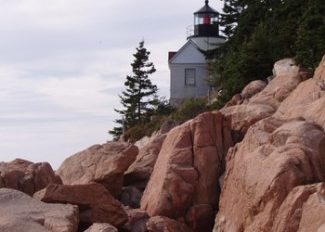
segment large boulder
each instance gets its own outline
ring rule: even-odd
[[[83,232],[118,232],[118,230],[116,228],[109,224],[105,223],[94,223],[93,225]]]
[[[160,152],[152,174],[141,201],[141,208],[147,211],[150,216],[162,215],[172,217],[178,217],[184,214],[186,209],[191,205],[193,192],[198,180],[198,174],[193,165],[193,152],[190,127],[189,122],[179,127],[173,129],[169,134]]]
[[[276,75],[262,91],[254,96],[250,99],[249,104],[263,104],[271,106],[276,110],[284,99],[286,99],[289,95],[300,83],[308,78],[308,75],[296,65],[290,62],[286,62],[286,60],[281,60],[274,64],[276,70],[279,69],[275,73]],[[278,63],[284,61],[281,65],[281,69],[276,67]]]
[[[299,116],[303,116],[307,113],[306,108],[309,108],[315,102],[321,99],[325,96],[325,85],[324,81],[315,79],[317,78],[313,78],[307,80],[302,83],[292,92],[288,98],[283,101],[276,113],[277,118],[278,117],[290,119]],[[314,112],[311,113],[314,114]]]
[[[325,55],[324,55],[321,62],[320,63],[320,64],[317,69],[316,69],[314,74],[314,78],[321,80],[325,80]]]
[[[124,185],[140,185],[144,183],[144,185],[146,184],[149,179],[152,172],[157,158],[163,143],[166,137],[166,133],[161,135],[157,135],[148,143],[143,147],[140,150],[135,162],[131,165],[125,173],[124,178]]]
[[[284,59],[275,63],[274,68],[275,76],[263,89],[263,84],[259,81],[250,83],[242,92],[243,96],[247,96],[248,100],[243,101],[239,101],[241,104],[234,105],[230,103],[220,110],[224,115],[231,118],[232,124],[232,128],[234,136],[234,141],[238,142],[242,139],[249,127],[257,122],[274,114],[281,104],[301,82],[307,79],[308,77],[305,72],[295,65],[293,59]],[[244,97],[240,97],[241,100]]]
[[[78,228],[78,209],[76,206],[59,204],[47,204],[34,199],[22,192],[13,189],[1,188],[0,191],[0,231],[7,232],[76,232]]]
[[[250,126],[261,120],[270,116],[274,114],[275,110],[273,107],[265,104],[242,104],[240,105],[239,105],[223,108],[220,112],[226,116],[231,118],[232,126],[231,125],[232,130],[233,138],[235,142],[240,142]]]
[[[325,97],[324,99],[325,93],[325,55],[323,60],[320,64],[315,73],[313,78],[307,80],[302,83],[291,93],[289,97],[284,100],[280,106],[275,114],[275,117],[283,119],[292,119],[302,117],[307,120],[311,121],[325,129],[325,119],[323,115],[325,114]]]
[[[266,87],[267,83],[266,81],[259,80],[255,80],[249,83],[249,84],[245,86],[241,93],[241,97],[244,99],[248,99],[252,97],[263,90]]]
[[[52,184],[47,186],[47,188],[38,192],[34,194],[34,197],[44,202],[53,203],[67,203],[79,206],[80,212],[80,221],[83,226],[88,226],[95,222],[102,223],[108,223],[113,225],[117,227],[121,226],[126,223],[128,219],[127,215],[122,206],[121,203],[114,199],[113,197],[105,187],[99,184],[77,185],[56,185]]]
[[[299,67],[297,66],[295,61],[291,58],[284,58],[286,59],[282,59],[276,62],[275,63],[273,69],[273,75],[276,76],[289,76],[287,75],[295,76],[299,71]]]
[[[125,209],[128,215],[128,222],[122,227],[123,231],[134,232],[147,232],[147,228],[146,224],[149,219],[149,218],[148,214],[144,211],[139,209],[133,209],[127,208]]]
[[[131,165],[125,173],[124,180],[124,185],[137,185],[140,189],[145,187],[149,178],[151,174],[158,155],[168,132],[179,124],[174,120],[169,119],[164,122],[161,126],[159,131],[154,132],[150,137],[146,136],[139,140],[135,144],[139,149],[139,153],[137,157],[135,162]]]
[[[232,144],[230,132],[230,122],[219,113],[204,113],[192,120],[180,126],[175,128],[169,132],[160,152],[153,171],[141,201],[141,208],[147,211],[150,216],[165,216],[176,219],[181,217],[186,221],[186,216],[189,212],[191,220],[188,224],[198,225],[203,224],[198,221],[205,217],[208,217],[215,212],[217,206],[219,190],[219,186],[218,179],[222,173],[224,168],[224,156],[228,149]],[[199,209],[200,214],[190,213]],[[193,217],[193,215],[199,215],[199,217]],[[204,206],[204,210],[199,208]],[[197,228],[198,231],[203,228]],[[205,215],[201,215],[203,211]]]
[[[0,162],[0,188],[6,187],[22,191],[29,195],[33,195],[33,193],[41,189],[45,188],[48,184],[53,183],[62,183],[60,177],[56,176],[52,168],[49,163],[34,163],[21,159],[17,159],[9,163],[4,162]]]
[[[310,196],[307,201],[303,204],[302,209],[302,214],[299,226],[298,232],[316,231],[319,232],[325,231],[325,189],[324,182],[323,184],[316,192],[311,195]]]
[[[160,216],[157,216],[150,218],[149,221],[148,220],[147,225],[148,232],[191,232],[191,229],[189,228],[185,225],[179,222],[166,217]]]
[[[227,167],[225,179],[220,199],[218,216],[216,218],[214,232],[231,231],[276,231],[272,229],[277,214],[280,213],[279,209],[288,195],[296,186],[325,181],[325,135],[323,129],[313,123],[300,119],[285,121],[271,117],[257,123],[249,129],[243,141],[235,146],[227,155]]]
[[[138,148],[132,144],[116,142],[109,142],[103,145],[95,145],[66,159],[56,173],[61,177],[64,184],[68,185],[85,184],[94,183],[94,182],[103,184],[113,195],[118,195],[120,192],[123,185],[123,174],[134,161],[138,153]]]
[[[260,92],[266,87],[267,83],[266,81],[260,80],[254,80],[244,87],[244,88],[240,94],[237,94],[232,97],[232,99],[225,104],[225,108],[228,107],[232,106],[237,105],[248,103],[249,99],[255,95]]]
[[[325,183],[318,183],[320,184],[307,185],[295,187],[288,195],[283,203],[282,203],[274,222],[272,231],[281,232],[312,231],[323,231],[319,229],[323,226],[323,230],[325,227],[325,205],[324,201],[325,197]]]

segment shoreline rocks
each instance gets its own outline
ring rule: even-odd
[[[33,163],[18,159],[10,163],[0,163],[0,231],[29,232],[124,232],[226,232],[239,231],[252,232],[259,231],[292,232],[323,231],[325,226],[325,63],[325,55],[311,80],[306,72],[295,65],[292,59],[284,59],[275,63],[273,76],[268,83],[261,81],[253,81],[220,110],[215,112],[206,112],[178,126],[172,121],[167,123],[155,134],[138,142],[139,146],[121,142],[111,142],[101,145],[95,145],[66,159],[57,172],[59,178],[47,163]],[[35,196],[35,200],[21,192],[3,187],[11,187]]]
[[[123,208],[121,203],[115,199],[105,187],[99,184],[71,185],[57,185],[51,184],[44,189],[34,194],[34,198],[38,199],[44,202],[51,203],[57,203],[70,204],[79,206],[80,222],[82,224],[85,226],[90,225],[93,223],[108,223],[114,226],[119,227],[125,224],[128,220],[127,215]]]
[[[62,164],[57,171],[57,173],[61,178],[64,184],[69,185],[75,185],[95,183],[99,183],[105,186],[114,196],[118,196],[120,194],[123,184],[123,179],[124,173],[135,160],[138,153],[138,148],[132,144],[117,142],[109,142],[102,145],[95,145],[68,158]]]
[[[78,224],[79,220],[78,215],[78,207],[67,204],[47,204],[34,199],[22,192],[12,189],[0,188],[0,231],[21,232],[23,231],[28,232],[77,232]]]
[[[61,184],[62,182],[59,176],[56,175],[53,170],[49,163],[45,162],[41,163],[33,163],[29,161],[21,159],[16,159],[11,162],[0,162],[0,188],[10,188],[14,189],[19,190],[31,196],[36,192],[46,187],[49,183]]]

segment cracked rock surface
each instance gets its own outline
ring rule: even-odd
[[[152,174],[141,201],[141,208],[147,211],[150,216],[154,216],[159,215],[177,219],[182,218],[188,222],[195,231],[206,231],[214,225],[210,223],[202,223],[207,218],[211,218],[215,211],[218,200],[219,188],[218,179],[223,171],[223,158],[225,153],[232,144],[230,129],[230,122],[220,113],[213,113],[209,112],[200,115],[194,119],[170,131],[165,141],[159,154]]]
[[[0,231],[20,232],[25,231],[32,232],[76,232],[78,228],[78,224],[79,220],[78,215],[78,207],[70,205],[60,204],[47,204],[39,201],[19,191],[5,188],[0,188]]]

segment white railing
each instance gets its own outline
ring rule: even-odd
[[[186,34],[187,38],[188,38],[194,35],[194,25],[190,25],[186,27]]]

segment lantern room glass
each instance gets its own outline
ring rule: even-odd
[[[218,14],[210,14],[206,13],[208,14],[196,14],[194,18],[194,25],[201,25],[206,24],[204,25],[211,24],[217,24],[219,20],[218,19]]]

